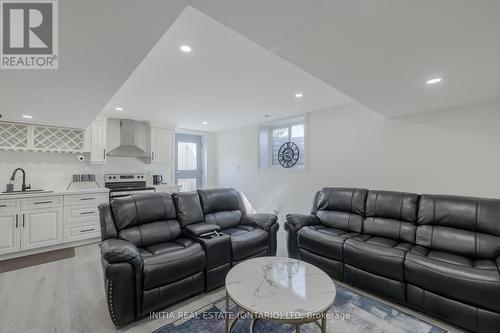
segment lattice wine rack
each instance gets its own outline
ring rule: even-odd
[[[23,149],[27,147],[28,143],[28,126],[23,124],[19,124],[11,123],[0,122],[0,149]]]
[[[23,150],[32,151],[53,152],[80,153],[84,151],[84,131],[80,129],[64,128],[25,124],[15,123],[0,122],[0,149],[5,150]]]

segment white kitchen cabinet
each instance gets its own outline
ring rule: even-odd
[[[171,129],[161,128],[155,127],[151,127],[151,162],[161,164],[159,163],[168,164],[173,163],[174,158],[173,153],[174,135],[174,131]]]
[[[85,152],[84,141],[84,131],[80,129],[55,127],[17,123],[0,122],[0,150],[30,151],[47,152],[58,152],[81,153]]]
[[[4,213],[0,215],[0,255],[20,251],[20,239],[19,216],[17,213]]]
[[[91,124],[90,131],[90,159],[91,163],[96,164],[104,164],[106,161],[106,157],[107,129],[107,125],[106,121],[102,120],[96,120]]]
[[[21,250],[26,250],[53,245],[59,244],[63,242],[63,209],[59,207],[60,208],[48,208],[37,210],[23,212],[22,217],[23,234],[22,239]]]
[[[33,253],[35,249],[47,248],[47,252],[55,247],[60,248],[62,243],[68,243],[93,240],[100,236],[100,229],[98,205],[108,201],[108,192],[103,191],[89,192],[83,193],[76,192],[71,193],[36,196],[32,194],[12,199],[0,199],[0,260],[21,256],[24,251],[28,254]]]
[[[100,228],[99,211],[98,206],[102,203],[109,201],[109,194],[100,192],[102,193],[91,193],[83,194],[67,195],[65,199],[65,211],[64,234],[64,242],[71,242],[101,237]]]

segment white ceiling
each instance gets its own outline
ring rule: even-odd
[[[245,126],[274,119],[287,117],[310,111],[323,109],[354,102],[350,98],[313,76],[193,8],[187,7],[144,59],[106,106],[104,115],[173,123],[183,128],[199,130],[216,131]],[[182,53],[178,47],[185,44],[193,48],[192,53]],[[125,108],[123,112],[114,111],[116,106]],[[296,92],[302,92],[303,98],[295,98]]]
[[[59,2],[59,70],[0,70],[0,108],[1,120],[27,122],[21,115],[28,114],[33,116],[32,122],[36,123],[81,128],[86,128],[102,109],[121,85],[185,7],[185,1],[167,1],[159,0],[148,1],[147,7],[142,1],[126,0],[65,0]]]
[[[195,7],[233,29],[264,46],[277,49],[277,54],[326,82],[382,115],[395,116],[468,105],[475,105],[500,99],[500,1],[494,0],[473,1],[469,0],[379,0],[375,1],[359,0],[278,0],[268,1],[264,0],[246,1],[221,0],[198,2]],[[442,84],[427,87],[424,81],[436,76],[443,76]]]
[[[0,71],[0,112],[5,120],[19,121],[23,113],[34,114],[34,122],[84,128],[104,107],[188,4],[279,56],[383,115],[394,116],[480,104],[500,99],[500,19],[500,2],[495,0],[472,1],[468,0],[380,0],[376,1],[356,0],[345,1],[337,0],[209,0],[151,0],[147,2],[132,0],[66,0],[60,3],[60,69],[39,71]],[[192,105],[195,100],[207,110],[225,102],[232,103],[243,96],[235,93],[241,82],[254,75],[252,67],[239,79],[234,76],[223,101],[213,98],[200,99],[186,90],[181,96]],[[261,102],[251,99],[254,104],[240,106],[233,111],[236,117],[260,111]],[[288,80],[276,78],[272,87],[279,95],[284,93],[281,89]],[[426,86],[424,81],[435,76],[443,76],[443,82],[436,86]],[[196,47],[188,62],[205,51]],[[211,68],[203,68],[200,74],[208,74]],[[306,98],[312,98],[312,92],[307,91]],[[210,123],[217,119],[210,114]],[[201,82],[193,85],[199,90]],[[212,84],[219,84],[216,76]]]

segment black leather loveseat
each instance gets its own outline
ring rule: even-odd
[[[278,227],[276,216],[265,214],[247,214],[244,206],[240,206],[239,192],[231,189],[217,189],[178,194],[156,193],[138,194],[114,199],[109,203],[99,206],[102,236],[101,255],[107,301],[111,319],[116,326],[123,326],[145,316],[152,311],[160,310],[181,300],[201,292],[223,285],[225,276],[232,265],[240,261],[253,256],[276,255],[276,234]],[[204,236],[208,231],[219,230],[225,234]],[[242,230],[236,236],[236,230]]]
[[[500,332],[500,200],[436,195],[429,195],[348,188],[325,188],[315,194],[312,212],[308,215],[288,214],[286,224],[288,255],[309,262],[321,268],[331,276],[434,316],[474,332]]]

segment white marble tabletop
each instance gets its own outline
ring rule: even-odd
[[[226,278],[226,289],[231,299],[244,309],[262,317],[281,320],[298,320],[320,314],[330,308],[334,301],[336,292],[335,286],[331,278],[318,268],[310,264],[295,259],[279,257],[262,257],[245,261],[235,266],[228,274]]]

